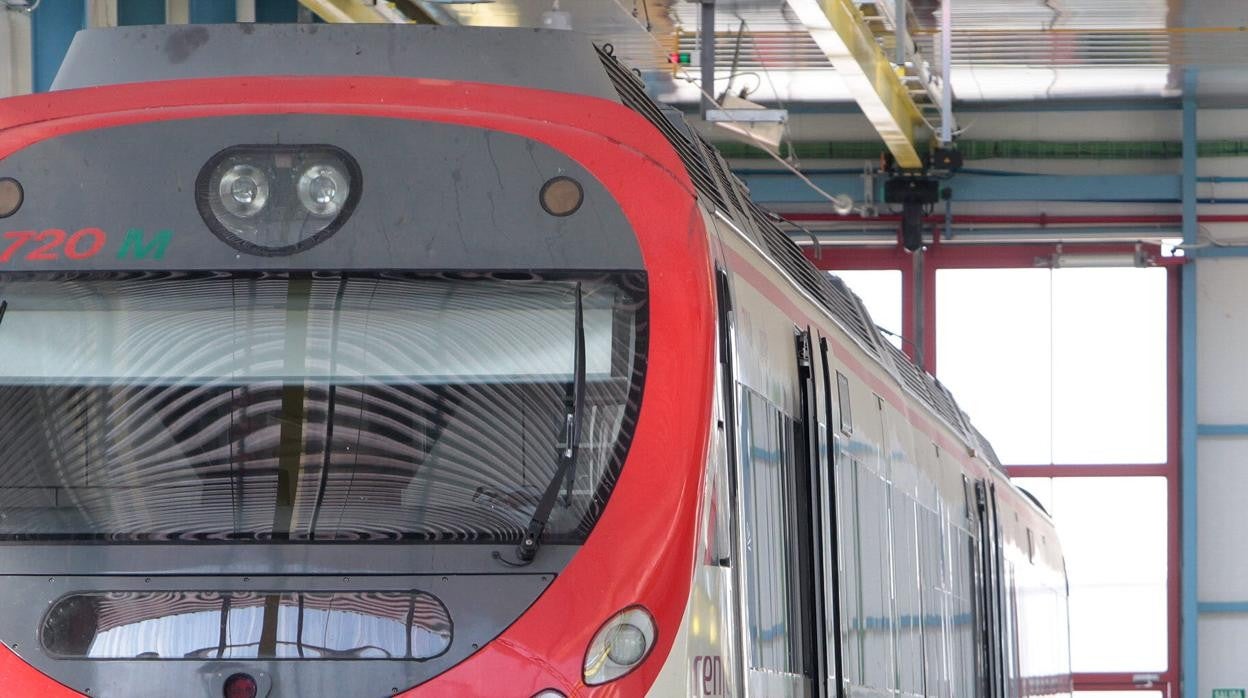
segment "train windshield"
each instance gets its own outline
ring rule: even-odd
[[[581,543],[592,528],[620,471],[638,412],[645,361],[646,299],[644,275],[543,276],[523,274],[55,274],[0,277],[0,533],[3,540],[97,540],[114,542],[331,541],[517,542],[557,466],[565,416],[564,397],[573,379],[576,289],[582,292],[587,386],[577,465],[562,487],[545,535],[548,542]]]

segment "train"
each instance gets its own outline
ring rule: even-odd
[[[6,696],[73,697],[519,696],[984,697],[1072,695],[1066,579],[1058,534],[1041,505],[1014,485],[948,390],[880,335],[861,301],[838,279],[815,268],[676,109],[657,103],[609,47],[567,31],[294,24],[96,28],[76,35],[50,93],[0,99],[0,683]]]

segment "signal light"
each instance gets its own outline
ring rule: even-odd
[[[223,684],[223,694],[224,698],[257,698],[258,692],[258,685],[255,679],[248,674],[239,672],[232,675],[227,678]]]
[[[540,191],[540,204],[548,214],[558,217],[570,216],[578,210],[584,199],[584,192],[580,183],[576,180],[566,176],[557,176],[544,183]]]
[[[196,186],[197,205],[204,221],[223,241],[245,252],[267,256],[292,254],[312,247],[336,232],[350,215],[360,196],[361,176],[355,161],[342,149],[326,145],[280,146],[252,145],[227,148],[216,155],[201,169]]]

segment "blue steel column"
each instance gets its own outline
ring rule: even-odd
[[[32,82],[34,92],[41,92],[49,90],[75,33],[86,26],[86,4],[84,0],[62,0],[58,2],[43,2],[31,15]]]
[[[1197,360],[1196,356],[1197,330],[1196,303],[1197,261],[1191,260],[1182,267],[1181,308],[1181,628],[1181,690],[1184,698],[1198,698],[1198,664],[1197,489]],[[1190,251],[1198,242],[1197,203],[1197,133],[1196,72],[1190,68],[1185,74],[1182,107],[1182,217],[1183,242]]]

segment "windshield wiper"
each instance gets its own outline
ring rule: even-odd
[[[564,431],[564,442],[559,453],[559,462],[555,472],[545,489],[525,532],[522,542],[517,546],[516,555],[523,565],[533,560],[540,545],[540,540],[557,499],[560,485],[574,468],[578,457],[581,426],[584,409],[586,374],[585,361],[585,340],[582,293],[582,286],[579,281],[576,286],[574,344],[574,378],[564,397],[565,418]]]

